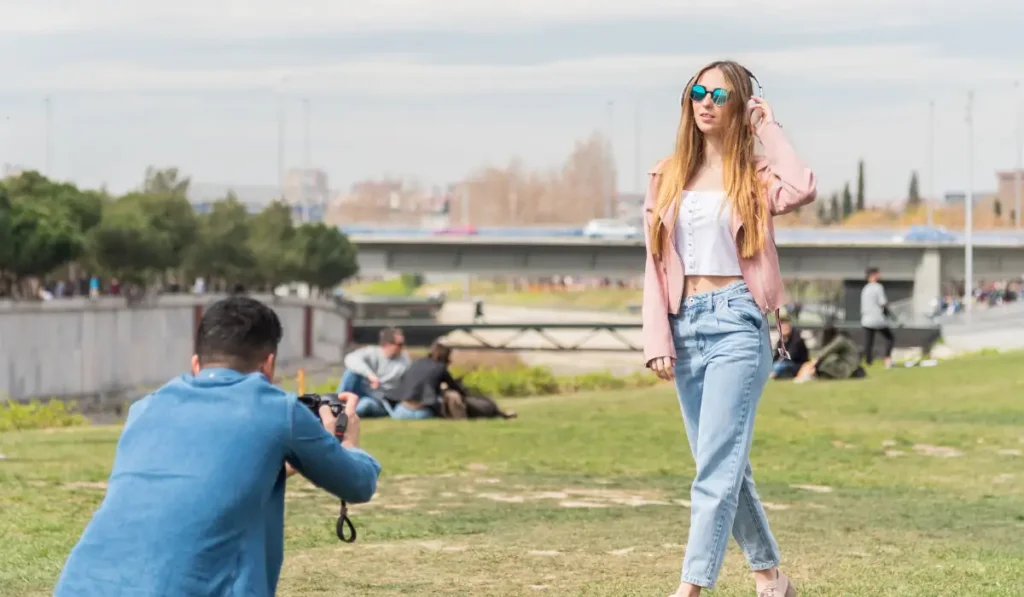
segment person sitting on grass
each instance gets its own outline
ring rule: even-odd
[[[358,404],[358,415],[363,418],[388,417],[392,412],[394,399],[392,395],[411,362],[405,350],[405,337],[400,329],[391,327],[381,330],[379,337],[379,344],[375,346],[366,346],[351,352],[344,358],[345,371],[340,381],[337,393],[350,392],[360,397]]]
[[[779,331],[786,349],[790,356],[788,359],[781,358],[779,351],[775,349],[773,368],[770,377],[776,379],[790,379],[795,378],[801,367],[809,360],[808,349],[798,329],[794,328],[789,317],[783,317],[779,322]]]
[[[828,323],[823,327],[821,342],[823,347],[815,360],[802,369],[796,381],[805,381],[812,378],[838,380],[864,377],[866,373],[860,365],[860,350],[846,334],[840,331],[832,323]]]
[[[440,414],[444,387],[466,396],[467,390],[452,375],[449,368],[451,361],[452,349],[440,342],[433,342],[427,355],[412,362],[401,379],[392,396],[398,403],[392,413],[392,418],[409,420],[434,418]]]

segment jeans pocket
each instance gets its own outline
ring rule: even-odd
[[[730,297],[726,302],[726,309],[743,324],[749,326],[752,330],[760,332],[764,322],[764,316],[760,309],[752,297]]]

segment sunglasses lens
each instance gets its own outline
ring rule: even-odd
[[[690,97],[692,101],[700,102],[704,99],[707,94],[707,89],[703,86],[698,84],[692,87],[690,93]]]
[[[719,106],[722,106],[726,104],[729,95],[727,90],[723,89],[715,89],[712,93],[712,99],[715,104]]]

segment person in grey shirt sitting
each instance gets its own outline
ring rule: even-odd
[[[345,371],[341,379],[337,392],[352,392],[360,397],[357,406],[357,414],[363,418],[385,417],[391,416],[394,404],[392,398],[393,393],[410,364],[410,360],[405,350],[405,337],[400,329],[391,327],[381,330],[377,346],[366,346],[349,353],[344,360]]]
[[[887,368],[892,367],[892,359],[891,355],[894,344],[894,338],[889,323],[889,315],[888,302],[884,288],[880,281],[880,273],[878,268],[870,267],[867,271],[867,283],[862,289],[860,302],[861,316],[861,324],[865,334],[864,358],[868,367],[872,364],[874,356],[874,343],[876,334],[881,336],[885,339],[884,354],[884,363]]]

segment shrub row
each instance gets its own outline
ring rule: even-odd
[[[557,376],[548,367],[518,367],[513,369],[479,368],[463,371],[453,367],[453,375],[463,376],[463,383],[489,396],[507,398],[564,394],[579,392],[620,390],[652,387],[659,382],[653,374],[641,372],[620,376],[607,371],[594,372],[571,376]],[[306,391],[325,393],[332,393],[338,388],[338,379],[308,387]],[[294,384],[290,383],[286,385],[294,390]]]
[[[85,417],[75,411],[77,404],[73,401],[67,403],[57,400],[52,400],[44,403],[34,400],[28,403],[23,403],[7,400],[5,404],[0,403],[0,433],[9,431],[68,427],[85,425],[89,423]]]

